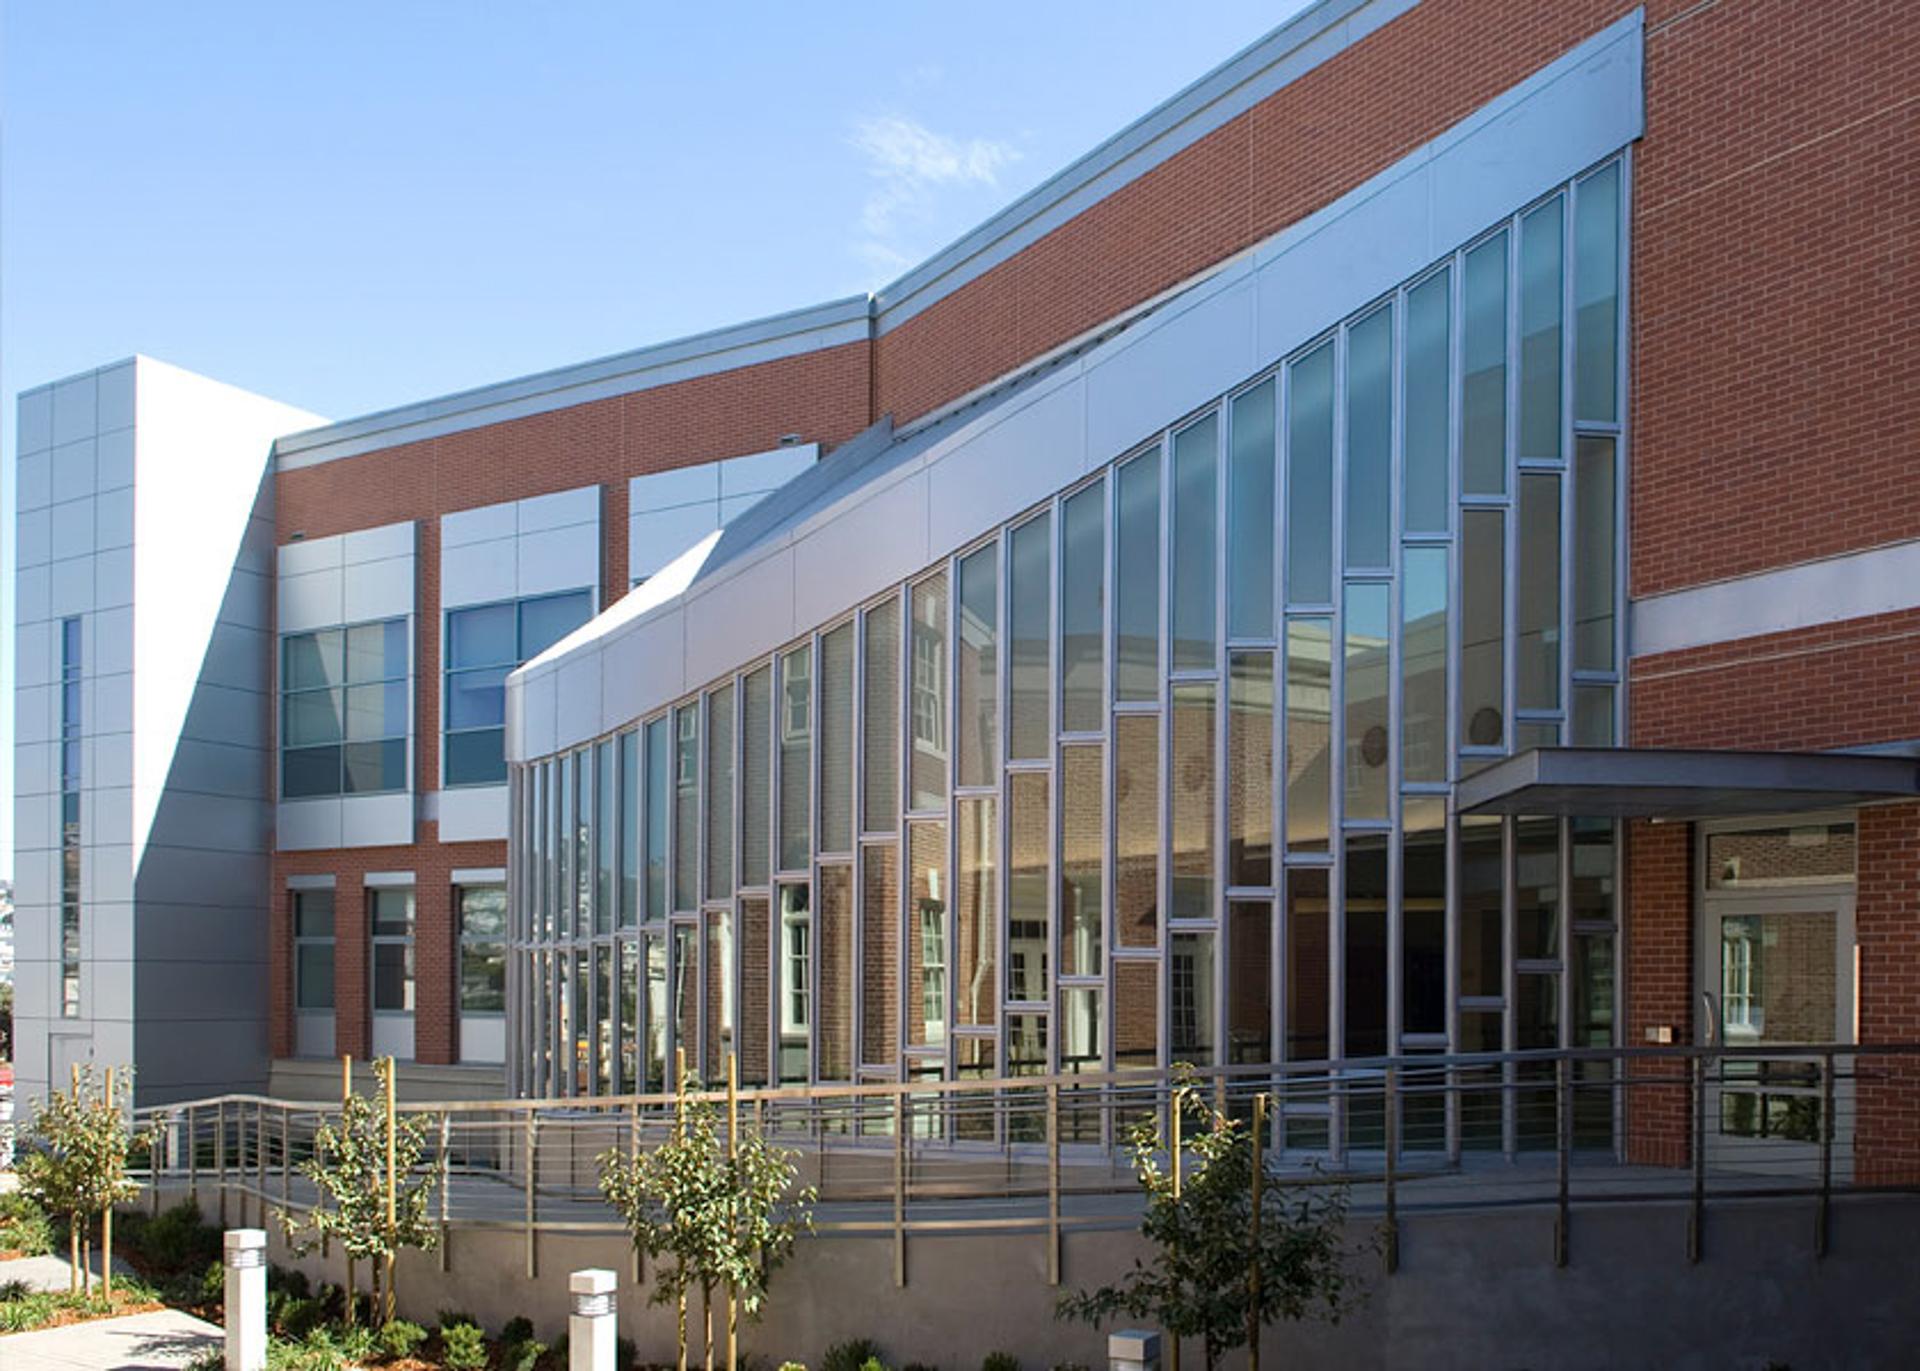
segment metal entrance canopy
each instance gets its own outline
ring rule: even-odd
[[[1683,819],[1784,813],[1920,798],[1920,759],[1907,756],[1835,753],[1763,752],[1629,748],[1550,748],[1533,749],[1502,760],[1457,784],[1455,798],[1457,813]]]

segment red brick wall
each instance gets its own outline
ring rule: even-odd
[[[1694,1042],[1694,927],[1691,862],[1692,825],[1633,822],[1626,829],[1626,893],[1622,939],[1626,959],[1624,1047],[1648,1046],[1648,1029],[1670,1028],[1675,1046]],[[1690,1158],[1692,1102],[1686,1063],[1648,1060],[1629,1063],[1629,1074],[1639,1083],[1628,1091],[1628,1156],[1635,1163],[1674,1166],[1687,1164]]]
[[[1859,818],[1860,861],[1856,902],[1856,935],[1859,952],[1859,1022],[1861,1043],[1920,1043],[1920,803],[1862,809]],[[1920,1054],[1857,1058],[1856,1181],[1869,1184],[1912,1184],[1920,1182]]]

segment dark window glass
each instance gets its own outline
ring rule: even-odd
[[[1011,631],[1009,729],[1010,755],[1015,758],[1044,758],[1050,754],[1051,727],[1049,715],[1051,603],[1050,568],[1051,519],[1044,514],[1015,529],[1011,535]]]
[[[506,779],[502,729],[447,734],[444,763],[447,785],[480,784],[495,784]]]
[[[1615,446],[1611,438],[1582,437],[1577,441],[1574,477],[1574,668],[1609,671],[1615,667],[1615,625],[1616,515]]]
[[[1288,852],[1323,852],[1327,850],[1333,782],[1331,748],[1331,620],[1322,617],[1288,619],[1286,647],[1286,823]]]
[[[1402,564],[1402,779],[1417,782],[1437,782],[1446,780],[1448,553],[1445,547],[1418,546],[1405,548]]]
[[[1216,688],[1212,683],[1181,683],[1172,688],[1169,825],[1172,918],[1216,918],[1218,913],[1214,906],[1216,785],[1214,760]]]
[[[1104,667],[1105,579],[1105,486],[1099,482],[1064,501],[1062,516],[1061,628],[1060,660],[1062,731],[1091,732],[1101,729],[1105,705]]]
[[[1507,233],[1503,230],[1466,255],[1463,279],[1464,303],[1463,307],[1462,490],[1469,494],[1499,494],[1506,490],[1506,444]]]
[[[498,726],[504,723],[504,683],[510,668],[500,667],[450,673],[447,679],[447,726],[449,730]]]
[[[1277,539],[1275,500],[1276,459],[1275,446],[1274,381],[1268,380],[1232,400],[1227,559],[1229,636],[1243,638],[1270,638],[1274,632],[1274,555]]]
[[[1351,836],[1347,839],[1344,881],[1345,943],[1344,992],[1344,1055],[1348,1057],[1375,1057],[1387,1055],[1387,977],[1388,837],[1382,833]]]
[[[1562,315],[1562,201],[1558,196],[1521,220],[1519,448],[1520,459],[1557,459],[1561,455]]]
[[[1504,707],[1504,516],[1499,510],[1464,510],[1462,519],[1460,741],[1467,746],[1500,746],[1506,738]]]
[[[348,743],[343,750],[345,792],[351,794],[386,792],[405,789],[406,751],[404,738],[371,743]]]
[[[1266,886],[1272,882],[1274,695],[1273,656],[1269,651],[1234,653],[1230,665],[1228,736],[1228,796],[1229,883],[1238,886]]]
[[[1272,1061],[1272,1006],[1274,1002],[1272,924],[1273,904],[1266,900],[1237,902],[1230,906],[1228,961],[1228,1063],[1263,1063]]]
[[[592,598],[590,590],[579,590],[520,602],[519,641],[518,660],[524,664],[592,617]]]
[[[1402,880],[1403,1032],[1418,1034],[1437,1034],[1446,1032],[1445,981],[1445,889],[1446,864],[1445,799],[1418,799],[1408,797],[1403,807]]]
[[[1560,653],[1561,521],[1559,477],[1547,474],[1526,474],[1520,480],[1518,598],[1515,650],[1516,706],[1523,709],[1554,709],[1560,704]]]
[[[287,799],[339,794],[342,784],[341,748],[336,746],[285,750],[282,755],[281,795]]]
[[[1345,757],[1345,819],[1386,820],[1391,776],[1391,733],[1388,706],[1390,674],[1389,587],[1383,583],[1362,583],[1347,587],[1344,625]]]
[[[1157,449],[1120,465],[1117,475],[1116,582],[1116,698],[1123,700],[1155,700],[1159,696],[1160,574],[1160,456]]]
[[[998,641],[998,544],[979,550],[961,561],[958,570],[958,700],[957,707],[958,783],[965,786],[992,784],[998,772],[997,679]]]
[[[1287,600],[1293,604],[1328,604],[1332,599],[1333,347],[1326,343],[1291,365],[1288,371],[1288,488],[1286,534]]]
[[[1445,268],[1410,291],[1407,297],[1403,519],[1407,532],[1445,533],[1449,490],[1449,440],[1453,389],[1450,375],[1451,271]]]
[[[1205,670],[1215,667],[1216,615],[1216,564],[1218,416],[1211,414],[1176,434],[1173,443],[1173,522],[1170,548],[1172,573],[1171,608],[1172,667],[1176,670]]]
[[[1392,365],[1393,350],[1392,309],[1383,307],[1349,329],[1347,364],[1346,503],[1346,565],[1350,568],[1384,568],[1390,561],[1391,531],[1391,473],[1393,410]]]
[[[1460,896],[1459,990],[1463,996],[1499,997],[1505,994],[1502,898],[1502,830],[1498,821],[1463,820],[1460,828],[1458,877]]]
[[[1575,309],[1575,417],[1580,420],[1611,422],[1617,417],[1617,379],[1620,166],[1616,161],[1578,184],[1576,192],[1574,305]]]

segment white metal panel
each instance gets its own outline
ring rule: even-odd
[[[813,464],[818,458],[818,445],[810,443],[727,459],[719,462],[719,495],[721,499],[749,494],[762,494],[778,488]]]
[[[702,682],[736,668],[757,650],[767,650],[791,639],[801,627],[794,610],[796,591],[792,551],[782,548],[704,586],[695,611],[685,619],[685,680]]]
[[[283,576],[277,580],[277,621],[280,633],[294,633],[336,626],[344,623],[344,572],[340,570],[322,570],[294,576]]]
[[[629,515],[629,580],[635,580],[653,575],[721,525],[718,501],[664,508],[638,509]]]
[[[340,535],[318,538],[307,538],[281,545],[276,550],[278,575],[282,578],[301,575],[323,570],[337,570],[344,565],[345,539]]]
[[[442,550],[517,536],[518,524],[515,502],[502,503],[468,509],[442,515],[440,520]]]
[[[720,475],[717,464],[705,463],[633,477],[629,479],[629,508],[634,511],[658,509],[716,501],[721,495]]]
[[[345,565],[403,558],[411,560],[415,553],[415,525],[410,521],[400,521],[395,523],[347,532],[343,536],[343,558]]]
[[[133,633],[133,608],[126,606],[100,610],[90,618],[94,632],[88,646],[87,667],[96,674],[108,675],[132,672],[134,668]],[[54,640],[49,638],[50,652]]]
[[[94,545],[98,548],[128,547],[134,543],[134,492],[130,486],[112,490],[102,490],[93,503],[95,512]]]
[[[520,535],[573,526],[598,524],[601,492],[596,484],[522,499],[517,506],[518,530]]]
[[[504,1015],[490,1016],[463,1014],[459,1021],[459,1060],[464,1063],[499,1063],[504,1061],[506,1040]]]
[[[131,845],[104,842],[98,845],[89,844],[88,855],[92,862],[91,873],[92,883],[82,888],[89,892],[88,901],[130,901],[133,897],[133,849]]]
[[[415,837],[414,819],[415,803],[412,792],[399,792],[390,794],[344,796],[340,801],[341,826],[339,845],[345,847],[367,847],[411,844]]]
[[[929,463],[930,546],[943,550],[956,548],[1076,480],[1084,467],[1083,456],[1091,451],[1086,438],[1086,401],[1083,378],[1076,372],[999,420],[935,455]]]
[[[135,955],[133,906],[128,896],[123,895],[113,899],[97,896],[88,898],[84,922],[90,933],[92,945],[89,951],[91,958],[126,961]],[[83,871],[83,889],[98,889],[99,882]]]
[[[438,812],[438,840],[443,843],[470,841],[503,840],[508,837],[509,819],[508,787],[504,785],[451,787],[437,792]]]
[[[94,557],[94,586],[92,607],[102,609],[132,605],[134,601],[134,571],[135,549],[129,545],[96,553]]]
[[[51,617],[63,617],[83,613],[94,608],[94,558],[89,555],[54,562],[50,566],[48,612]]]
[[[50,615],[51,567],[46,565],[22,568],[16,573],[15,596],[17,623],[24,624],[48,619]]]
[[[54,793],[58,789],[57,760],[57,744],[49,742],[16,743],[14,749],[14,787],[16,797],[43,796]]]
[[[95,511],[93,499],[82,499],[55,504],[46,511],[46,554],[33,560],[54,560],[89,555],[95,551],[94,524]],[[31,564],[28,560],[27,530],[24,519],[21,535],[22,564]]]
[[[415,565],[412,556],[357,563],[349,562],[342,572],[344,622],[351,623],[406,616],[411,613],[415,602]]]
[[[414,1049],[414,1020],[412,1014],[375,1013],[372,1017],[372,1050],[375,1057],[389,1056],[400,1061],[411,1061]]]
[[[556,728],[559,736],[569,738],[590,737],[598,732],[601,715],[600,663],[588,657],[563,662],[556,674]]]
[[[122,732],[96,734],[90,741],[91,778],[98,784],[105,786],[132,786],[133,776],[131,735]]]
[[[1254,347],[1255,295],[1242,264],[1219,281],[1202,286],[1196,299],[1167,306],[1168,313],[1152,330],[1129,331],[1088,365],[1086,385],[1087,430],[1084,451],[1097,462],[1109,461],[1176,418],[1224,392],[1257,369]]]
[[[525,597],[585,587],[598,587],[600,543],[596,526],[572,526],[522,533],[517,540],[517,595]]]
[[[88,729],[100,733],[131,733],[134,729],[134,675],[130,673],[99,675],[93,678],[92,712],[88,716]]]
[[[16,632],[15,645],[15,687],[51,684],[56,680],[59,669],[54,661],[55,645],[55,629],[45,621],[20,627]]]
[[[133,793],[131,787],[95,788],[91,791],[93,806],[93,824],[89,832],[89,842],[98,842],[111,844],[131,842]],[[209,797],[190,797],[196,803]],[[217,846],[220,840],[217,835],[211,835]]]
[[[729,496],[725,497],[719,502],[718,515],[720,525],[725,526],[765,499],[772,492],[762,491]]]
[[[818,623],[879,589],[920,569],[931,559],[927,540],[929,475],[922,469],[903,473],[865,499],[797,539],[793,550],[794,618],[798,624]]]
[[[514,598],[516,591],[516,562],[513,539],[473,542],[442,548],[440,598],[442,610]]]
[[[335,1016],[330,1012],[303,1011],[296,1014],[295,1054],[302,1057],[331,1058],[335,1056]]]
[[[276,806],[276,845],[281,850],[290,851],[341,847],[342,822],[341,799],[327,798],[283,800]]]
[[[519,712],[517,718],[519,733],[531,750],[525,755],[543,755],[556,749],[557,681],[553,673],[546,673],[535,679],[529,679],[521,691],[508,690],[509,718],[514,721],[513,702],[517,697]],[[508,758],[514,757],[509,745]]]
[[[23,799],[16,805],[15,824],[15,845],[21,850],[50,847],[56,842],[59,826],[56,814],[57,796],[49,794],[30,801]]]

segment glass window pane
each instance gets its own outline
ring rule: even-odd
[[[368,740],[404,736],[407,731],[407,691],[404,681],[351,687],[346,692],[346,737],[352,740]]]
[[[1403,517],[1407,532],[1443,533],[1447,530],[1449,485],[1449,446],[1452,392],[1450,371],[1451,269],[1443,268],[1407,294]]]
[[[812,670],[811,647],[803,646],[786,654],[781,660],[782,689],[780,714],[779,867],[783,871],[805,869],[811,854],[810,808],[812,725]]]
[[[1229,884],[1239,886],[1266,886],[1272,883],[1274,698],[1273,654],[1269,652],[1234,653],[1231,660],[1228,730],[1228,798]]]
[[[1158,770],[1160,718],[1156,715],[1117,715],[1114,721],[1115,755],[1113,780],[1116,941],[1122,947],[1154,948],[1158,946],[1159,798]]]
[[[1050,754],[1051,728],[1049,713],[1051,602],[1050,571],[1051,518],[1044,514],[1015,529],[1010,536],[1011,568],[1009,744],[1011,757],[1018,759],[1045,758]]]
[[[1101,1016],[1100,989],[1092,987],[1074,987],[1062,989],[1060,1012],[1060,1072],[1070,1074],[1102,1071],[1104,1067],[1104,1032]],[[1070,1112],[1063,1122],[1063,1131],[1071,1131],[1077,1122],[1085,1129],[1084,1140],[1097,1141],[1099,1128],[1097,1114],[1090,1110]]]
[[[280,797],[287,799],[340,794],[343,783],[341,749],[336,745],[302,749],[288,749],[282,753]]]
[[[510,668],[500,667],[449,673],[447,677],[447,715],[445,727],[450,730],[480,727],[498,727],[504,723],[504,683]],[[396,686],[403,693],[405,688]]]
[[[410,888],[374,888],[368,892],[369,919],[372,934],[377,937],[409,937],[413,931],[414,911],[414,894]]]
[[[852,852],[854,835],[853,754],[855,625],[848,621],[820,637],[820,841],[822,852]]]
[[[1160,574],[1160,455],[1158,448],[1120,465],[1117,475],[1115,698],[1122,700],[1154,700],[1159,698]]]
[[[639,944],[632,939],[618,943],[619,1009],[619,1072],[613,1088],[622,1094],[640,1091],[638,1043],[641,1031],[639,1011]],[[765,1079],[747,1076],[743,1051],[742,1083],[763,1084]]]
[[[1010,1013],[1006,1022],[1007,1072],[1009,1076],[1044,1075],[1049,1071],[1047,1016],[1044,1012]]]
[[[684,1049],[687,1072],[697,1071],[699,1063],[698,1020],[699,971],[698,930],[692,923],[674,926],[672,1010],[675,1048]]]
[[[1289,619],[1287,625],[1286,670],[1286,805],[1287,848],[1290,853],[1327,852],[1331,804],[1331,620],[1323,617]]]
[[[1498,747],[1505,740],[1504,701],[1504,516],[1500,511],[1474,509],[1462,513],[1460,729],[1463,745]]]
[[[1102,750],[1098,745],[1069,747],[1061,749],[1061,830],[1059,933],[1061,946],[1059,964],[1061,975],[1089,976],[1101,974],[1105,923],[1103,862],[1105,854],[1103,804],[1104,783]]]
[[[771,764],[772,668],[764,666],[747,675],[744,686],[742,759],[741,763],[743,818],[741,845],[741,881],[748,886],[763,887],[769,882],[771,847]]]
[[[1170,1048],[1172,1060],[1204,1066],[1214,1063],[1216,1001],[1214,991],[1214,934],[1210,932],[1175,932],[1170,938]]]
[[[909,1046],[937,1046],[945,1041],[949,933],[947,916],[946,825],[940,822],[916,822],[907,826],[910,880],[907,918],[908,962],[912,979],[906,989],[906,1021]]]
[[[1345,752],[1345,819],[1386,820],[1391,776],[1388,699],[1390,676],[1390,628],[1389,588],[1384,583],[1353,584],[1347,588],[1344,627]]]
[[[958,686],[957,715],[958,785],[969,786],[993,784],[998,772],[997,693],[998,625],[998,543],[963,558],[958,566]]]
[[[1553,459],[1561,457],[1562,311],[1563,199],[1556,197],[1521,219],[1520,314],[1519,457]]]
[[[380,742],[347,744],[343,750],[345,793],[376,793],[406,789],[406,748],[404,739],[392,739]],[[500,734],[472,735],[490,739],[496,751],[501,743]],[[504,761],[495,779],[505,780]]]
[[[343,635],[342,630],[327,630],[315,633],[291,635],[284,639],[283,690],[297,690],[340,685],[344,682]]]
[[[412,945],[405,942],[376,943],[373,949],[374,1010],[378,1012],[410,1013],[413,1009]]]
[[[947,693],[948,689],[947,624],[947,579],[944,571],[925,578],[911,588],[911,680],[909,728],[912,750],[909,772],[910,807],[917,811],[945,807],[947,784]]]
[[[1285,541],[1288,603],[1323,604],[1332,599],[1333,345],[1324,344],[1288,368],[1288,485]]]
[[[900,892],[898,850],[894,843],[867,846],[863,851],[862,936],[862,1007],[861,1022],[862,1060],[864,1064],[891,1065],[897,1059]]]
[[[900,671],[899,599],[891,597],[867,610],[864,619],[863,774],[864,786],[863,831],[871,832],[895,832],[899,821]]]
[[[1392,310],[1384,306],[1351,328],[1348,333],[1346,467],[1346,565],[1350,568],[1381,568],[1389,564],[1391,539],[1391,472],[1393,412],[1392,361],[1393,357]]]
[[[448,667],[452,669],[516,663],[515,605],[509,603],[451,610],[448,614]]]
[[[286,695],[283,700],[283,746],[296,747],[341,741],[343,735],[344,691],[337,689],[308,691]]]
[[[460,933],[462,937],[499,939],[505,937],[507,932],[507,905],[505,888],[501,886],[474,886],[462,888],[459,893]]]
[[[668,1090],[668,1029],[671,1013],[669,994],[668,947],[666,940],[658,936],[646,939],[646,1018],[643,1054],[643,1088],[650,1093]]]
[[[447,786],[473,784],[498,784],[506,779],[503,730],[490,729],[447,735],[444,765]]]
[[[1615,742],[1613,722],[1614,708],[1614,688],[1609,685],[1582,685],[1573,688],[1572,730],[1571,745],[1583,747],[1612,747]]]
[[[506,946],[500,942],[466,942],[461,946],[460,1007],[461,1013],[505,1013]]]
[[[1215,667],[1217,480],[1218,414],[1210,414],[1175,435],[1173,445],[1173,522],[1171,536],[1171,618],[1172,664],[1173,670],[1206,670]]]
[[[1463,276],[1463,308],[1462,491],[1468,494],[1498,494],[1506,491],[1506,422],[1507,232],[1502,230],[1466,255]]]
[[[1608,422],[1616,419],[1618,312],[1620,163],[1614,162],[1578,184],[1576,194],[1574,307],[1576,319],[1575,418]]]
[[[1061,631],[1060,673],[1061,681],[1061,729],[1067,732],[1092,732],[1101,730],[1105,706],[1104,667],[1105,581],[1105,484],[1098,482],[1064,501],[1062,516]]]
[[[780,922],[778,948],[777,1018],[779,1041],[778,1077],[781,1083],[803,1083],[809,1079],[809,1039],[815,1019],[815,984],[810,886],[798,883],[780,886]]]
[[[819,1079],[827,1081],[851,1081],[854,1076],[853,1026],[855,1007],[855,987],[853,981],[853,941],[855,929],[851,869],[849,865],[822,866],[819,875],[819,905],[817,919],[819,1003],[816,1016],[819,1058]]]
[[[668,834],[670,814],[671,746],[669,719],[662,717],[645,726],[646,766],[646,904],[643,917],[648,921],[664,919],[668,912],[667,882]]]
[[[995,799],[985,797],[958,801],[958,866],[956,887],[957,995],[954,1019],[957,1026],[991,1027],[995,1020],[998,929],[998,837]]]
[[[332,938],[334,931],[335,901],[334,892],[329,890],[293,892],[295,938]]]
[[[1323,868],[1290,869],[1286,874],[1286,949],[1284,963],[1286,982],[1286,1056],[1289,1061],[1323,1061],[1330,1056],[1329,1023],[1330,1006],[1329,873]]]
[[[1007,997],[1010,1001],[1044,1002],[1048,992],[1048,892],[1051,845],[1048,799],[1049,778],[1045,773],[1023,772],[1008,776],[1009,832],[1008,896],[1009,902]]]
[[[1499,997],[1505,994],[1502,898],[1502,832],[1499,820],[1464,819],[1460,824],[1458,877],[1460,892],[1459,956],[1459,993],[1464,996]]]
[[[1275,381],[1269,380],[1234,398],[1231,407],[1231,443],[1228,503],[1228,538],[1227,559],[1229,636],[1244,638],[1270,638],[1274,632],[1274,558],[1278,527],[1275,521]]]
[[[1406,829],[1402,844],[1402,956],[1403,1033],[1437,1034],[1446,1032],[1445,972],[1446,874],[1445,799],[1417,801],[1409,796],[1403,809]],[[1432,812],[1421,815],[1423,805]]]
[[[771,999],[776,992],[770,958],[769,902],[764,896],[743,897],[739,902],[740,930],[738,948],[741,970],[739,1049],[739,1075],[742,1086],[755,1087],[770,1084],[768,1057]]]
[[[707,698],[706,776],[707,802],[704,808],[706,852],[705,898],[711,900],[731,896],[733,887],[735,693],[730,685],[711,691]]]
[[[1707,843],[1706,882],[1709,889],[1760,889],[1853,881],[1856,869],[1856,838],[1853,824],[1844,821],[1711,834]]]
[[[524,601],[519,605],[519,662],[529,661],[592,617],[592,596],[590,591],[581,590]]]
[[[1262,1063],[1272,1061],[1273,949],[1273,907],[1270,901],[1237,901],[1230,906],[1228,961],[1229,1000],[1228,1009],[1228,1063]]]
[[[733,1051],[735,1038],[734,951],[732,910],[707,910],[702,917],[707,931],[705,971],[706,992],[705,1067],[702,1073],[707,1080],[723,1082],[726,1077],[728,1056]]]
[[[1347,840],[1344,879],[1345,953],[1344,980],[1344,1055],[1349,1058],[1380,1057],[1388,1054],[1387,1011],[1388,836],[1384,834],[1351,835]]]
[[[1216,689],[1211,683],[1190,683],[1173,686],[1169,814],[1171,890],[1170,918],[1213,918],[1218,914],[1214,906],[1214,842],[1216,794],[1214,756]]]
[[[1446,780],[1446,734],[1448,554],[1444,547],[1407,547],[1402,559],[1402,779],[1413,782],[1437,782]]]
[[[689,704],[674,711],[675,738],[673,792],[674,911],[691,911],[699,905],[700,781],[699,713],[697,707]]]
[[[1574,669],[1610,671],[1615,668],[1615,619],[1616,515],[1615,446],[1611,438],[1580,437],[1576,445],[1574,535]]]
[[[1520,481],[1518,592],[1515,671],[1517,708],[1551,709],[1559,706],[1561,620],[1560,607],[1561,562],[1560,481],[1556,475],[1527,474]]]
[[[404,654],[389,662],[390,630],[400,625],[403,621],[388,623],[371,623],[352,626],[345,631],[345,661],[347,680],[356,683],[381,681],[406,675]],[[398,644],[404,650],[403,636]]]
[[[629,731],[619,737],[620,792],[619,797],[619,925],[632,928],[637,922],[639,903],[639,835],[640,787],[639,732]]]
[[[577,914],[576,935],[586,937],[593,931],[596,922],[595,873],[593,862],[593,834],[595,811],[595,796],[592,784],[591,750],[583,748],[576,753],[572,773],[576,785],[572,810],[574,849],[571,859]]]
[[[1569,894],[1571,917],[1576,922],[1612,922],[1614,918],[1614,823],[1605,819],[1576,819],[1572,821],[1571,886]]]
[[[296,975],[296,1007],[301,1010],[332,1010],[334,1006],[334,944],[329,940],[324,942],[300,944],[297,948]]]
[[[1515,1012],[1515,1051],[1559,1048],[1559,1003],[1557,974],[1524,974],[1517,977]],[[1548,1136],[1545,1140],[1527,1125],[1532,1121],[1523,1118],[1522,1129],[1530,1135],[1523,1143],[1537,1146],[1544,1142],[1550,1147],[1551,1119],[1546,1120]]]
[[[1116,1070],[1139,1069],[1151,1070],[1157,1068],[1159,1035],[1158,1017],[1160,965],[1157,961],[1116,961],[1114,969],[1114,1065]]]

